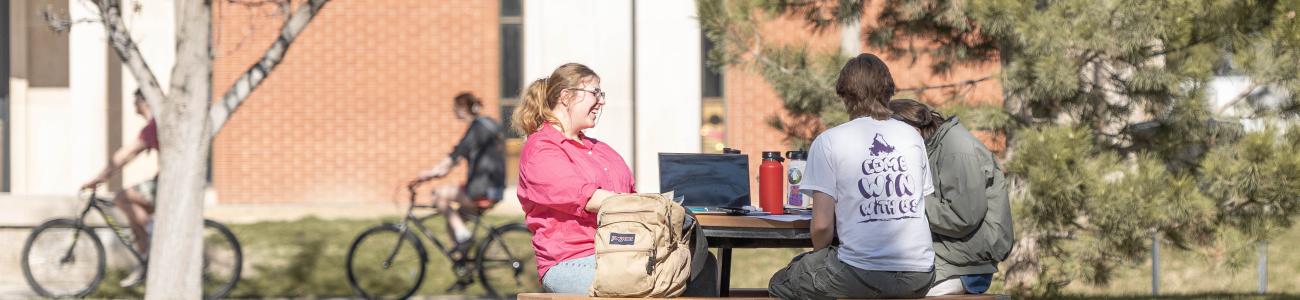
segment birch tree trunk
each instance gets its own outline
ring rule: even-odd
[[[176,0],[176,61],[172,71],[170,89],[165,93],[131,36],[123,20],[120,0],[91,0],[99,9],[100,20],[108,34],[110,45],[139,83],[145,98],[157,117],[160,144],[158,198],[151,244],[146,299],[201,299],[203,192],[206,185],[207,160],[212,139],[235,111],[283,59],[291,45],[329,0],[306,0],[286,19],[279,35],[262,56],[225,92],[218,105],[212,105],[211,0]]]
[[[202,297],[201,278],[202,256],[203,191],[206,184],[205,176],[210,143],[208,110],[211,104],[212,60],[210,43],[211,3],[207,0],[177,0],[176,5],[176,63],[172,71],[170,89],[167,101],[163,101],[158,123],[160,146],[160,165],[158,197],[153,235],[148,272],[146,299],[198,299]]]

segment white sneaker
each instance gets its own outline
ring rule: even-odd
[[[470,239],[471,235],[471,233],[467,230],[453,230],[453,235],[455,240],[457,244],[463,243]]]
[[[119,282],[119,286],[124,288],[133,286],[139,284],[142,280],[144,276],[144,269],[140,267],[134,267],[128,275]]]

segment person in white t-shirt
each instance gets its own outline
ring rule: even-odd
[[[925,197],[933,191],[924,140],[912,126],[892,118],[887,104],[894,93],[895,87],[887,66],[875,55],[863,53],[848,61],[841,71],[835,88],[853,119],[819,134],[810,149],[801,190],[813,194],[813,214],[811,232],[814,251],[802,254],[772,277],[768,291],[774,296],[784,299],[891,298],[924,298],[934,277],[934,256],[929,225],[925,212]]]

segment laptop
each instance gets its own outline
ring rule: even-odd
[[[745,213],[744,207],[751,205],[750,192],[750,181],[748,156],[743,154],[659,153],[660,192],[673,192],[674,200],[696,213],[718,213],[741,214]]]

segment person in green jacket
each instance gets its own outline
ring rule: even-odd
[[[925,199],[925,211],[930,224],[936,261],[935,282],[927,296],[955,294],[982,294],[988,289],[999,262],[1006,259],[1014,242],[1013,226],[1005,177],[993,154],[954,117],[946,118],[925,104],[909,99],[897,99],[890,102],[889,107],[895,113],[894,118],[916,127],[926,142],[926,149],[936,191]]]

